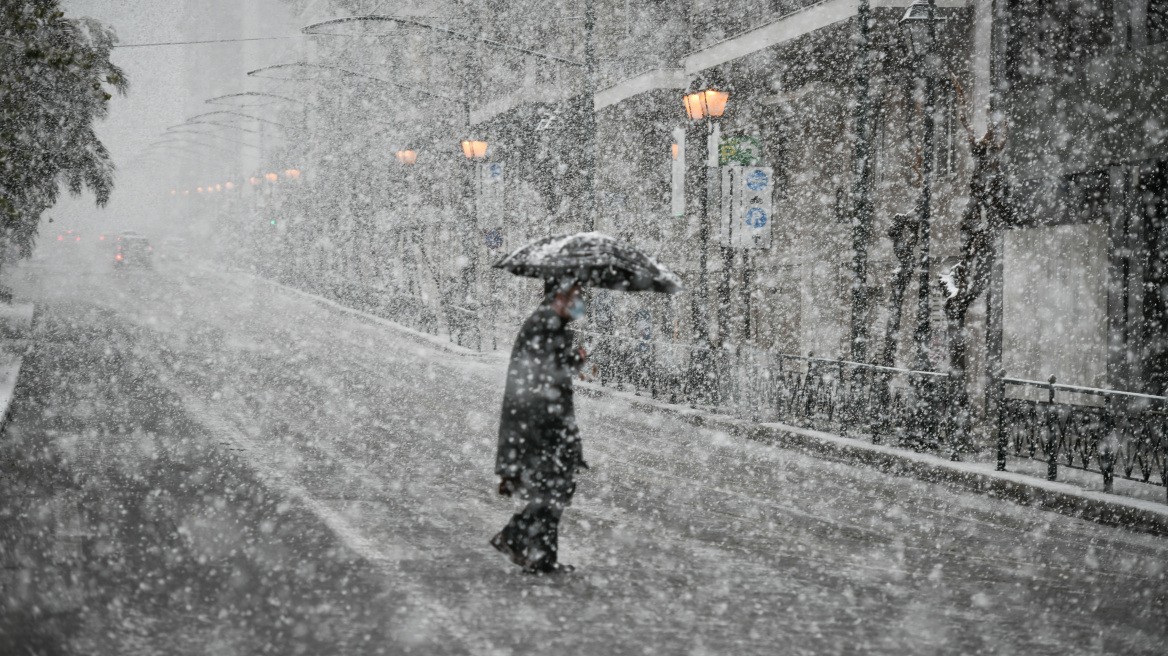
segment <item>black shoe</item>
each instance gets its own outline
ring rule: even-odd
[[[573,572],[575,568],[572,565],[556,563],[548,564],[535,564],[529,565],[524,568],[524,573],[540,576],[545,575],[567,574]]]
[[[521,553],[513,548],[504,538],[502,531],[491,539],[489,543],[497,550],[505,555],[515,564],[521,567],[527,568],[527,562]]]

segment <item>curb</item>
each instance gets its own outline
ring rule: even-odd
[[[1012,472],[999,472],[976,463],[953,462],[930,455],[861,441],[832,434],[778,423],[757,424],[731,417],[649,400],[629,393],[611,390],[586,383],[577,387],[579,391],[589,396],[620,398],[637,410],[669,413],[692,425],[721,430],[730,434],[836,461],[870,467],[883,472],[909,476],[924,481],[958,487],[997,498],[1098,523],[1161,536],[1168,536],[1168,505],[1083,489],[1064,483],[1050,481]]]
[[[348,314],[367,322],[387,327],[399,332],[408,338],[422,345],[456,355],[482,358],[488,355],[491,351],[477,351],[444,341],[441,337],[418,331],[409,327],[367,312],[346,306],[336,301],[280,283],[246,271],[237,271],[241,274],[248,276],[258,281],[297,295],[322,305]]]

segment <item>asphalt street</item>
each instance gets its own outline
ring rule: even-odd
[[[189,264],[118,274],[101,267],[69,271],[41,261],[4,274],[19,298],[39,304],[10,423],[0,442],[0,654],[179,654],[1020,654],[1168,654],[1168,541],[854,466],[828,462],[635,410],[618,400],[577,397],[588,470],[561,527],[561,559],[578,567],[572,575],[525,576],[486,543],[518,505],[496,495],[492,466],[505,363],[501,355],[471,356],[445,352],[380,322],[342,311],[249,276]]]

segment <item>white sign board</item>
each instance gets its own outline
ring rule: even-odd
[[[686,205],[685,194],[685,129],[678,128],[673,131],[673,142],[671,146],[671,214],[675,217],[685,216]]]
[[[772,203],[774,183],[773,172],[770,167],[738,166],[727,166],[722,168],[721,245],[736,248],[769,248],[771,244],[772,227],[774,222]]]

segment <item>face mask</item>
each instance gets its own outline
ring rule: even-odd
[[[577,297],[567,305],[566,309],[571,319],[576,320],[581,318],[585,314],[586,305],[583,299],[579,297]]]

